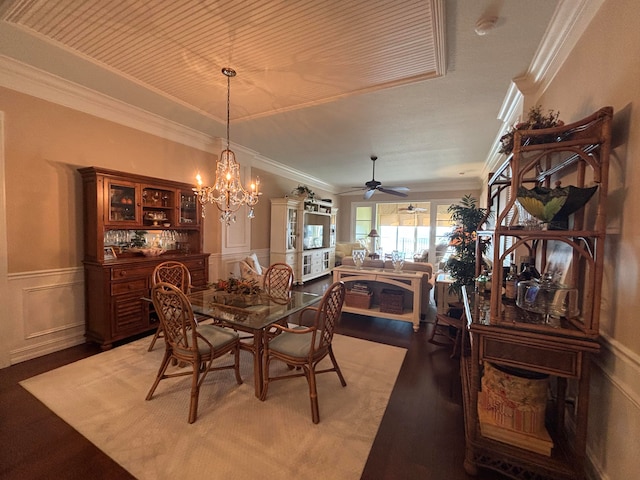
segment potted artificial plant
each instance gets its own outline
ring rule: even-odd
[[[458,204],[449,205],[448,211],[451,215],[451,219],[455,222],[455,228],[448,234],[449,246],[453,248],[454,252],[446,262],[445,269],[454,280],[450,287],[450,291],[460,295],[462,287],[474,284],[476,268],[476,245],[477,239],[476,230],[487,216],[487,209],[478,207],[476,199],[466,194]],[[480,249],[481,254],[485,254],[490,242],[482,242]]]

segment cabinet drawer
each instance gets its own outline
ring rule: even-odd
[[[111,283],[111,294],[114,295],[133,294],[131,293],[139,292],[141,296],[148,294],[148,281],[145,277],[131,281],[118,283]]]
[[[205,271],[201,269],[197,269],[199,270],[190,270],[191,280],[192,285],[197,286],[204,286],[206,282],[206,278]]]
[[[153,271],[153,267],[147,266],[140,266],[136,267],[131,265],[129,266],[114,267],[111,271],[111,280],[119,280],[133,278],[149,278]]]
[[[201,258],[201,259],[186,260],[182,262],[186,265],[189,270],[193,272],[193,270],[202,269],[206,268],[205,267],[205,260]]]
[[[543,345],[516,342],[512,339],[505,339],[482,336],[480,344],[480,359],[484,360],[549,374],[567,377],[579,377],[581,355],[579,351],[562,350]]]

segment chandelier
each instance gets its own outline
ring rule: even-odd
[[[217,163],[215,184],[211,186],[203,186],[201,176],[196,175],[197,187],[194,189],[202,206],[202,216],[205,217],[205,207],[206,203],[215,204],[220,212],[220,221],[228,226],[236,221],[235,213],[243,204],[249,207],[248,218],[255,218],[254,207],[258,202],[260,194],[259,187],[260,181],[258,177],[251,183],[249,191],[243,188],[240,179],[240,165],[236,162],[234,152],[230,150],[229,130],[230,118],[230,78],[236,76],[236,71],[226,66],[221,72],[227,77],[227,102],[226,147],[222,152]]]

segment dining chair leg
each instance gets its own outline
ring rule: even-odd
[[[330,358],[337,374],[343,387],[346,387],[347,384],[345,379],[344,378],[336,359],[332,349],[332,346],[330,344],[329,348],[329,352]]]
[[[160,381],[163,377],[165,373],[169,363],[171,357],[170,352],[166,350],[155,380],[153,384],[146,397],[146,400],[151,400],[152,397]]]
[[[234,361],[234,369],[237,382],[238,386],[239,385],[243,383],[243,381],[240,374],[240,352],[239,345],[236,345],[233,352],[235,356]]]
[[[159,325],[154,335],[150,345],[148,348],[149,353],[150,352],[152,351],[157,340],[159,339],[162,332],[161,331],[162,328],[161,325]]]
[[[197,417],[200,384],[208,372],[208,366],[211,362],[206,363],[204,362],[197,362],[193,364],[192,384],[190,398],[189,424],[194,423]]]
[[[319,410],[317,394],[317,389],[315,373],[314,367],[309,368],[306,366],[302,368],[304,368],[309,386],[310,400],[311,404],[312,420],[314,424],[319,423]]]
[[[262,370],[263,378],[263,382],[259,398],[262,402],[266,400],[269,382],[269,373],[270,359],[265,355]]]

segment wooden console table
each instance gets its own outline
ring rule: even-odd
[[[374,301],[371,307],[366,309],[343,305],[343,311],[362,315],[399,320],[413,323],[413,329],[416,333],[419,329],[421,301],[421,283],[424,276],[424,272],[414,272],[410,271],[396,272],[389,270],[364,267],[360,269],[350,266],[342,265],[333,269],[333,281],[344,281],[348,289],[349,283],[356,282],[372,282],[398,288],[409,292],[413,295],[412,307],[411,311],[400,314],[381,312],[374,294]]]

